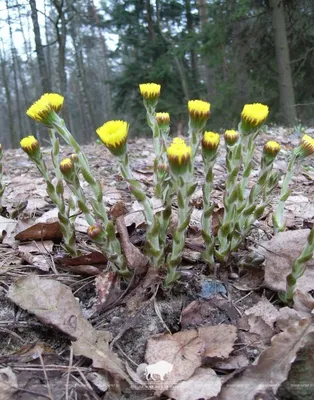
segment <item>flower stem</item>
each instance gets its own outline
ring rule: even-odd
[[[306,263],[313,257],[314,247],[314,229],[312,229],[307,239],[307,242],[303,249],[301,254],[295,261],[292,267],[291,273],[287,276],[286,281],[286,288],[287,286],[286,292],[279,296],[284,303],[289,303],[293,300],[293,296],[296,288],[297,279],[301,277],[304,273],[306,268]]]
[[[297,156],[293,153],[289,162],[287,172],[283,180],[281,189],[280,198],[276,207],[276,209],[273,215],[273,219],[274,229],[276,233],[283,232],[285,228],[284,209],[286,201],[290,195],[289,185],[293,175],[296,166],[296,162]]]

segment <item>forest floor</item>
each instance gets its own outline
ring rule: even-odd
[[[200,255],[204,245],[201,234],[203,168],[200,155],[196,160],[196,178],[199,184],[192,201],[193,211],[180,271],[182,275],[171,291],[163,290],[161,278],[150,270],[146,276],[135,275],[128,286],[113,273],[104,272],[106,261],[86,234],[87,224],[81,215],[76,220],[77,244],[83,256],[71,261],[62,247],[54,207],[47,195],[44,180],[22,149],[4,151],[3,163],[5,190],[2,203],[4,207],[0,221],[2,236],[0,247],[0,399],[24,400],[39,399],[167,399],[186,400],[209,399],[314,399],[314,316],[314,260],[310,261],[304,275],[299,281],[293,307],[287,307],[280,302],[277,293],[285,289],[285,279],[294,260],[301,252],[310,229],[314,227],[314,169],[313,157],[305,160],[295,174],[291,185],[292,193],[286,204],[287,231],[275,236],[272,225],[272,211],[280,191],[280,186],[274,191],[273,202],[253,228],[238,252],[232,256],[226,266],[213,273],[202,261]],[[83,147],[95,176],[101,181],[108,210],[121,200],[126,207],[125,222],[131,243],[141,249],[144,243],[145,231],[144,216],[119,174],[115,161],[103,145],[94,143]],[[263,145],[268,140],[276,140],[283,146],[273,168],[283,173],[287,167],[287,153],[299,143],[299,135],[276,126],[258,136],[254,168],[249,181],[249,188],[256,182]],[[129,149],[132,169],[152,197],[153,191],[152,169],[153,147],[151,139],[130,140]],[[226,174],[224,149],[222,145],[214,170],[213,200],[216,204],[215,216],[223,209],[222,199]],[[167,360],[164,380],[158,375],[145,377],[145,367],[161,360]],[[42,148],[48,164],[51,169],[50,148]],[[71,155],[69,147],[61,146],[61,158]],[[155,201],[156,213],[163,206]],[[313,136],[314,128],[306,132]],[[83,185],[88,197],[88,187]]]

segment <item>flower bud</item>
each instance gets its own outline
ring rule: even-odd
[[[66,158],[62,160],[60,164],[60,170],[62,173],[62,174],[66,176],[70,176],[74,170],[74,166],[72,160],[70,158]]]
[[[21,149],[31,157],[38,156],[40,152],[39,143],[35,137],[33,136],[27,136],[20,141]]]
[[[226,130],[224,136],[225,142],[228,146],[232,146],[238,141],[239,137],[239,132],[235,130]]]
[[[192,127],[196,128],[201,129],[203,128],[210,115],[210,103],[200,100],[190,100],[188,103],[188,107],[190,118],[190,120]]]
[[[269,112],[269,107],[260,103],[255,103],[253,104],[246,104],[243,109],[241,115],[241,121],[240,128],[241,126],[241,131],[245,133],[249,133],[255,130],[261,126],[266,120]]]
[[[216,153],[217,150],[220,142],[220,135],[217,133],[209,131],[206,131],[204,134],[202,141],[202,144],[203,152],[212,153]]]
[[[158,112],[160,113],[156,113],[156,120],[159,126],[162,127],[168,127],[170,123],[170,117],[169,113],[165,112]]]
[[[305,158],[306,157],[314,153],[314,139],[308,135],[304,135],[301,139],[299,146],[295,149],[295,154],[299,157]]]
[[[176,137],[168,148],[167,153],[169,164],[172,172],[180,174],[185,173],[190,162],[192,151],[191,147],[186,145],[184,139]]]
[[[161,85],[154,83],[145,83],[139,85],[141,95],[147,103],[147,104],[153,106],[154,108],[157,104],[159,97],[160,97]]]

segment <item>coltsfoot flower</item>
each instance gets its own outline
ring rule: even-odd
[[[141,96],[146,100],[154,103],[160,97],[161,85],[154,83],[145,83],[139,85]]]
[[[239,132],[235,130],[226,130],[224,134],[224,137],[225,141],[228,146],[232,146],[238,141],[239,137]]]
[[[71,159],[72,158],[64,158],[60,163],[60,171],[65,175],[70,175],[74,170],[74,165]]]
[[[92,225],[88,227],[87,233],[90,238],[95,239],[99,238],[103,232],[103,231],[100,226],[96,225]]]
[[[55,119],[55,113],[59,112],[63,106],[64,101],[64,97],[56,93],[46,93],[41,96],[39,100],[34,103],[27,111],[26,114],[33,119],[44,124],[48,126],[52,126],[52,123]]]
[[[126,144],[128,133],[129,125],[126,121],[118,120],[113,120],[107,122],[96,130],[97,134],[108,149],[113,155],[120,156],[126,153]]]
[[[200,100],[190,100],[188,103],[188,108],[191,121],[194,126],[198,128],[203,128],[210,115],[210,103]]]
[[[168,127],[170,123],[170,117],[169,113],[165,112],[157,112],[155,118],[156,116],[156,120],[159,126],[164,127]]]
[[[30,156],[35,156],[39,154],[39,143],[35,137],[30,135],[24,138],[20,141],[20,143],[22,150]]]
[[[167,153],[169,164],[173,172],[178,173],[184,173],[186,170],[191,158],[192,150],[190,146],[186,145],[184,139],[177,137],[173,139],[171,145],[167,148]]]
[[[268,155],[274,157],[278,154],[281,148],[280,144],[274,141],[269,141],[265,144],[264,148],[264,152]]]
[[[301,157],[305,157],[304,158],[314,153],[314,139],[308,135],[304,135],[301,139],[299,146],[297,147],[295,151],[297,156]]]
[[[267,105],[264,105],[260,103],[255,103],[253,104],[246,104],[243,109],[241,115],[241,130],[248,133],[249,132],[256,129],[262,125],[266,120],[269,113],[269,109]]]
[[[216,152],[220,142],[220,135],[217,133],[209,131],[206,131],[204,134],[202,141],[202,147],[204,151],[211,152]]]

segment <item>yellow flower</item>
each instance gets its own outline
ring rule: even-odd
[[[304,135],[301,140],[300,143],[300,144],[297,149],[298,150],[297,153],[302,156],[305,157],[306,157],[314,153],[314,139],[308,135]]]
[[[245,132],[256,129],[264,123],[269,113],[269,109],[267,105],[264,105],[260,103],[255,103],[253,104],[246,104],[243,109],[241,114],[241,118],[242,122],[241,127]]]
[[[264,148],[264,152],[268,155],[274,157],[278,154],[281,148],[280,144],[274,141],[269,141],[265,144]]]
[[[96,130],[97,133],[102,141],[109,150],[115,155],[121,155],[125,153],[126,149],[126,142],[128,134],[129,125],[127,122],[120,120],[113,120],[107,122]]]
[[[170,123],[170,117],[169,113],[165,112],[159,112],[157,113],[156,114],[156,120],[159,126],[168,126]]]
[[[190,100],[188,103],[188,108],[191,121],[194,125],[194,127],[201,129],[205,124],[210,114],[210,103],[200,100]]]
[[[63,105],[64,101],[64,97],[56,93],[46,93],[27,110],[26,114],[33,119],[46,125],[51,126],[52,122],[54,121],[55,115],[54,113],[58,113],[61,109]]]
[[[184,173],[189,162],[192,154],[192,150],[190,146],[186,145],[184,139],[176,137],[173,140],[170,146],[168,147],[167,152],[168,160],[173,172]]]
[[[227,145],[231,146],[235,144],[238,140],[239,136],[239,132],[235,130],[226,130],[224,136],[225,141]]]
[[[149,100],[155,100],[159,98],[161,89],[161,85],[154,83],[145,83],[139,85],[141,95],[142,95],[144,99]]]
[[[66,158],[62,160],[60,164],[60,169],[63,174],[66,175],[70,174],[73,170],[74,165],[73,164],[72,160],[70,158]]]
[[[220,135],[217,133],[209,131],[206,131],[204,134],[202,141],[203,150],[204,149],[214,151],[218,148],[220,141]]]
[[[28,136],[24,138],[20,141],[21,148],[23,149],[24,153],[25,152],[29,155],[37,155],[39,151],[39,143],[35,137],[33,136]]]

